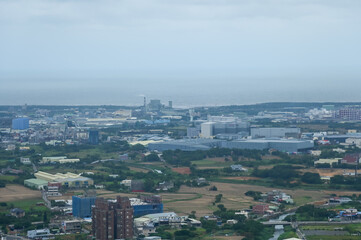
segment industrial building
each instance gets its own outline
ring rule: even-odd
[[[275,138],[273,137],[280,138],[285,138],[289,137],[298,138],[300,137],[301,132],[300,128],[251,128],[251,137],[254,138]]]
[[[72,213],[74,217],[85,218],[90,218],[92,215],[92,206],[96,205],[95,204],[96,196],[72,196]]]
[[[157,195],[153,195],[155,196],[142,196],[139,198],[130,198],[130,203],[134,210],[134,217],[138,217],[149,214],[162,213],[163,213],[163,205],[161,197]]]
[[[60,156],[56,157],[43,157],[41,162],[39,163],[58,163],[62,164],[69,163],[75,163],[80,161],[80,159],[69,159],[65,156]]]
[[[94,237],[98,240],[132,239],[133,237],[133,214],[134,210],[131,206],[129,199],[126,197],[122,197],[118,196],[116,202],[112,202],[108,201],[103,198],[96,198],[95,205],[92,210],[92,232]]]
[[[29,118],[16,118],[12,120],[12,129],[15,130],[25,130],[29,128]]]
[[[33,178],[31,179],[24,180],[24,185],[31,188],[42,189],[45,187],[43,186],[48,186],[48,181],[47,181],[40,179]]]
[[[226,118],[225,120],[221,121],[212,121],[206,122],[201,124],[201,134],[200,134],[202,138],[211,138],[216,135],[219,134],[235,134],[241,132],[248,132],[248,129],[249,123],[240,121],[233,118],[230,119]],[[209,119],[215,120],[222,119],[226,117],[221,117],[217,118],[213,117]]]
[[[288,152],[292,153],[294,152],[305,151],[314,148],[314,142],[310,140],[299,140],[277,139],[251,139],[249,140],[224,141],[221,143],[221,147],[225,148],[246,149],[254,149],[258,150],[273,149],[284,152]]]
[[[274,149],[285,152],[296,152],[308,150],[314,148],[314,142],[310,140],[293,140],[285,139],[273,138],[271,139],[247,139],[230,141],[210,139],[188,139],[168,141],[166,142],[152,143],[148,145],[149,150],[154,151],[178,150],[189,151],[204,150],[208,150],[213,147],[229,148],[242,149],[253,149],[257,150]]]
[[[47,173],[45,172],[39,171],[34,174],[37,179],[40,179],[49,182],[57,182],[61,183],[62,186],[69,187],[85,187],[93,185],[94,183],[92,179],[85,177],[83,177],[80,175],[68,172],[69,173],[63,174],[62,173],[52,174]]]
[[[180,140],[175,140],[162,142],[150,143],[148,145],[149,150],[153,151],[158,150],[156,151],[176,150],[178,149],[184,151],[185,151],[208,150],[213,147],[218,147],[220,143],[220,141],[219,140],[209,139],[184,139]]]

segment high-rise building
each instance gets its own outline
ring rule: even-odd
[[[95,205],[92,210],[92,232],[94,236],[97,240],[129,239],[133,238],[133,213],[134,211],[131,205],[128,197],[122,197],[118,196],[115,202],[105,200],[104,198],[96,198]]]
[[[72,196],[72,213],[74,217],[85,218],[93,217],[92,216],[92,206],[96,204],[95,203],[96,197],[94,196],[85,197],[77,196]]]
[[[15,130],[24,130],[29,128],[29,118],[17,118],[12,120],[12,129]]]
[[[89,143],[93,145],[97,145],[99,142],[99,132],[96,130],[90,130],[89,133]]]

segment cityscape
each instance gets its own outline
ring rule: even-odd
[[[360,215],[361,182],[358,169],[361,153],[361,104],[327,103],[275,103],[217,107],[175,108],[171,99],[166,103],[156,99],[148,100],[144,97],[141,105],[133,107],[111,106],[43,106],[29,105],[0,107],[1,173],[0,178],[1,230],[5,240],[10,236],[20,239],[235,239],[242,237],[249,239],[312,239],[319,236],[358,237],[358,228],[361,224]]]
[[[101,1],[86,0],[0,0],[0,240],[313,240],[361,240],[361,45],[361,1],[313,0],[108,0]]]

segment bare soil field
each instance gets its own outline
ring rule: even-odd
[[[4,188],[0,188],[0,202],[5,202],[21,200],[26,199],[40,198],[41,196],[41,192],[39,191],[32,190],[23,186],[19,185],[6,185],[6,187]]]
[[[190,168],[188,167],[181,167],[177,168],[172,168],[172,171],[176,172],[180,174],[187,174],[187,175],[191,174]]]
[[[221,179],[225,179],[240,180],[257,180],[262,178],[257,177],[243,176],[239,176],[237,177],[224,177]]]
[[[141,172],[145,173],[149,172],[149,170],[141,168],[133,167],[129,167],[130,170],[137,172]]]
[[[299,171],[302,172],[306,172],[319,173],[320,176],[327,176],[332,177],[336,175],[343,175],[344,171],[343,169],[303,169]],[[352,170],[350,169],[348,170],[345,171],[347,172],[352,172]]]

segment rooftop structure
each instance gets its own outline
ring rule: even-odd
[[[73,163],[78,162],[81,160],[79,159],[67,159],[67,157],[65,156],[60,156],[56,157],[43,157],[41,163],[54,163],[56,162],[61,164],[68,163]]]
[[[177,149],[185,151],[207,150],[211,149],[210,148],[219,146],[220,141],[219,140],[207,139],[184,139],[180,140],[175,140],[148,144],[148,148],[152,151],[156,150],[158,151],[173,150],[177,150]]]
[[[125,239],[129,239],[133,238],[133,208],[131,207],[129,199],[126,197],[122,197],[118,196],[116,202],[112,202],[108,201],[103,198],[96,198],[95,205],[92,210],[92,232],[94,236],[97,240],[106,240]]]
[[[156,195],[152,196],[141,196],[141,198],[130,198],[130,203],[134,210],[134,216],[137,217],[149,214],[162,213],[163,213],[163,204],[160,196]]]
[[[51,234],[49,229],[39,229],[37,230],[32,230],[27,232],[27,237],[31,239],[39,239],[48,238],[52,236],[52,234]]]
[[[24,180],[24,185],[29,187],[39,189],[41,189],[45,188],[43,187],[48,185],[48,181],[44,181],[46,180],[31,178],[33,179],[30,179]]]
[[[94,184],[93,180],[89,178],[85,177],[82,177],[81,175],[68,172],[69,173],[64,174],[60,173],[54,174],[47,173],[45,172],[39,171],[33,175],[38,179],[44,180],[48,182],[59,182],[63,185],[61,186],[72,187],[84,187],[89,186]]]
[[[300,128],[251,128],[251,134],[252,138],[271,138],[275,137],[279,138],[290,137],[299,138],[301,133],[301,132]]]
[[[258,150],[273,149],[286,152],[297,152],[310,149],[314,147],[313,141],[309,140],[294,140],[273,138],[271,139],[251,139],[228,141],[223,140],[207,139],[187,139],[168,141],[167,142],[153,143],[148,145],[149,150],[154,151],[177,150],[177,149],[185,151],[208,150],[213,147],[218,147],[234,149],[254,149]]]

